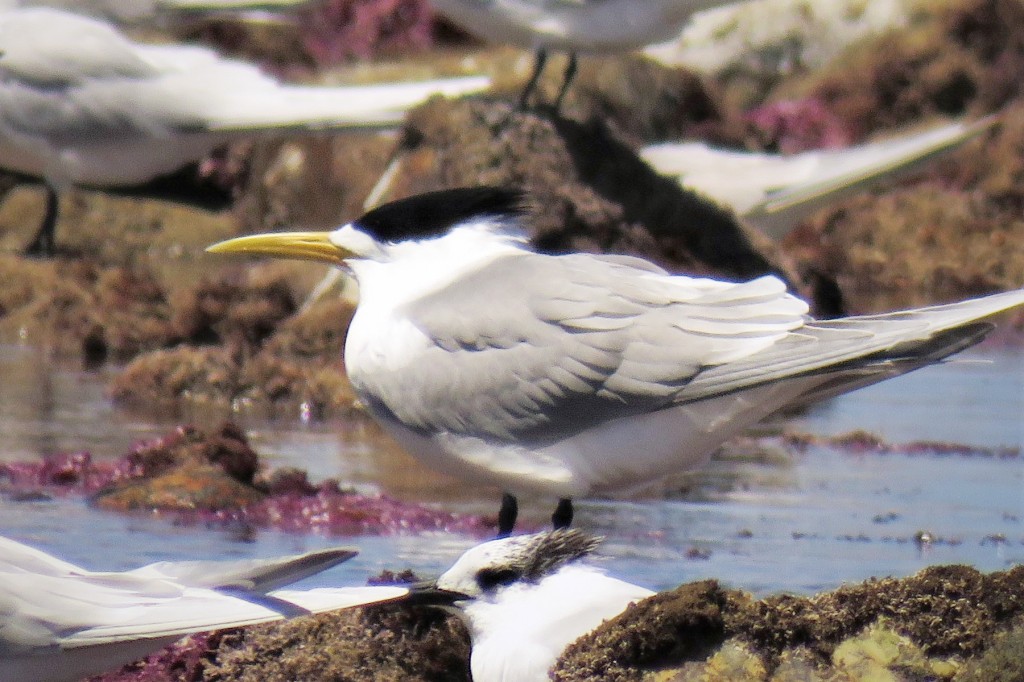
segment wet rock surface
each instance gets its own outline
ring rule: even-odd
[[[300,533],[314,532],[337,536],[380,535],[442,531],[485,537],[492,532],[497,520],[443,511],[429,506],[405,502],[384,495],[359,495],[332,478],[312,484],[304,471],[289,469],[263,471],[257,454],[250,447],[243,432],[229,422],[211,433],[185,425],[158,439],[140,442],[128,454],[109,462],[94,462],[88,451],[56,455],[39,462],[0,463],[0,493],[25,502],[56,496],[86,495],[94,506],[108,511],[143,513],[159,516],[180,525],[245,529],[261,528]]]

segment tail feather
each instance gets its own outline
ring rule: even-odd
[[[808,323],[771,347],[746,359],[709,368],[696,377],[680,394],[679,401],[686,402],[728,393],[761,384],[809,374],[857,371],[885,375],[869,383],[939,361],[980,341],[992,327],[979,320],[1024,304],[1024,289],[956,303],[890,313]]]

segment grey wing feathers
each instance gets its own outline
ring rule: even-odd
[[[435,344],[423,357],[417,374],[383,371],[366,380],[370,403],[379,413],[415,430],[544,444],[609,420],[647,412],[795,376],[829,372],[835,381],[822,383],[815,398],[840,393],[938,360],[979,340],[987,327],[971,322],[1024,302],[1024,290],[959,303],[902,312],[829,321],[811,321],[804,317],[806,305],[786,293],[782,282],[769,276],[741,284],[667,276],[618,258],[579,255],[552,257],[524,254],[495,261],[487,269],[417,301],[404,312]]]
[[[788,295],[782,282],[770,276],[739,285],[666,275],[648,265],[639,268],[629,259],[581,255],[554,257],[526,254],[505,258],[443,290],[419,300],[403,312],[434,342],[415,376],[379,373],[368,380],[372,407],[409,428],[504,439],[549,441],[605,420],[665,408],[703,368],[763,349],[803,323],[806,304]]]
[[[858,368],[863,372],[873,365],[883,379],[894,362],[902,365],[901,373],[922,365],[938,361],[979,341],[992,326],[976,321],[1024,303],[1024,289],[956,303],[883,314],[812,322],[765,350],[745,360],[707,369],[680,393],[679,400],[685,402],[722,394],[787,377],[818,372],[834,372]]]
[[[350,548],[332,548],[291,556],[274,558],[231,561],[179,561],[154,563],[126,573],[130,575],[145,578],[164,578],[195,587],[220,588],[234,587],[262,593],[280,588],[324,571],[357,555],[357,550]]]

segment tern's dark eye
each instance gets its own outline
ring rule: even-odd
[[[483,569],[478,572],[476,576],[476,581],[482,591],[489,591],[501,586],[505,586],[516,582],[520,577],[519,573],[513,569],[509,568],[502,568],[498,569]]]

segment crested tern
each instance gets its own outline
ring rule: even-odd
[[[550,49],[569,53],[569,60],[555,105],[558,111],[576,72],[578,53],[601,53],[630,51],[674,38],[695,13],[716,6],[733,3],[739,0],[431,0],[431,4],[450,21],[469,33],[490,43],[505,44],[536,51],[534,70],[520,97],[520,106],[525,107],[540,78]]]
[[[649,262],[634,257],[589,254],[545,255],[530,251],[521,230],[528,218],[521,192],[483,186],[435,192],[385,204],[334,231],[253,235],[214,244],[208,252],[260,254],[332,263],[348,270],[359,284],[359,304],[348,331],[344,355],[347,373],[360,399],[397,442],[432,468],[477,483],[497,485],[506,491],[499,516],[499,534],[509,534],[516,520],[516,493],[532,492],[561,498],[552,520],[557,528],[571,523],[573,498],[632,490],[670,473],[700,467],[725,440],[775,412],[850,391],[934,363],[979,341],[992,326],[977,320],[1023,304],[1024,289],[956,303],[890,313],[820,321],[808,317],[807,303],[787,293],[785,283],[771,275],[740,283],[670,274]],[[415,227],[425,237],[395,242]]]
[[[836,150],[816,150],[786,156],[774,154],[733,151],[714,148],[699,142],[652,144],[640,150],[640,156],[659,173],[677,177],[682,186],[700,192],[733,209],[737,214],[773,239],[780,240],[801,221],[822,207],[899,175],[910,172],[941,155],[949,153],[997,124],[999,117],[991,116],[974,122],[957,122],[884,140]]]
[[[600,569],[580,562],[599,545],[599,539],[574,529],[553,531],[490,541],[471,548],[434,582],[415,585],[408,596],[413,603],[434,605],[457,614],[468,624],[472,646],[470,663],[473,682],[529,682],[548,679],[548,673],[568,645],[635,603],[653,595],[651,590],[608,576]]]
[[[349,548],[329,549],[280,558],[233,561],[201,561],[161,562],[124,572],[92,572],[10,539],[0,537],[0,679],[22,682],[70,682],[118,668],[192,633],[273,621],[291,617],[388,601],[404,596],[408,590],[401,587],[314,588],[309,590],[279,589],[352,558],[358,552]]]
[[[131,41],[106,22],[48,8],[26,8],[0,12],[0,168],[43,179],[47,187],[47,214],[28,249],[30,253],[52,254],[59,193],[73,186],[120,187],[139,185],[199,159],[218,146],[255,133],[296,130],[384,129],[398,127],[406,111],[435,94],[454,96],[486,89],[490,79],[478,76],[373,85],[328,87],[283,85],[246,62],[222,58],[209,49],[190,45],[148,45]]]

